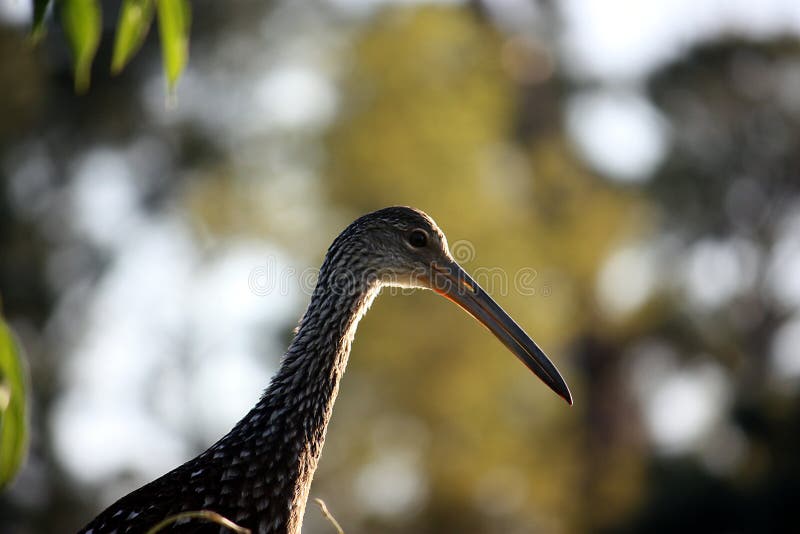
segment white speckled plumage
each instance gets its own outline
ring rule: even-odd
[[[197,457],[115,502],[79,532],[86,534],[144,532],[167,517],[185,511],[209,509],[259,534],[299,534],[311,482],[325,439],[325,435],[358,322],[384,284],[434,288],[452,299],[489,327],[528,367],[571,403],[566,384],[544,354],[455,263],[447,249],[447,240],[430,217],[414,208],[394,207],[373,212],[354,221],[336,238],[326,254],[314,292],[279,369],[257,404],[229,433]],[[193,519],[173,523],[163,532],[220,533],[220,525]],[[437,277],[450,284],[447,290],[436,289],[432,280]],[[423,245],[415,244],[413,237],[424,233]],[[492,326],[499,316],[503,327]],[[451,271],[441,270],[446,263]]]

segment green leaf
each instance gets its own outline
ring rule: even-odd
[[[101,10],[98,0],[60,0],[61,12],[61,22],[69,41],[73,54],[75,89],[77,93],[84,93],[88,89],[91,77],[91,66],[100,41],[102,26]]]
[[[33,21],[31,33],[34,42],[40,40],[44,33],[44,18],[51,1],[52,0],[34,0],[34,6]]]
[[[191,15],[190,6],[188,0],[158,0],[157,4],[164,68],[170,90],[173,89],[185,66],[188,55],[188,35]]]
[[[0,489],[12,480],[24,459],[27,447],[27,433],[25,379],[21,356],[11,332],[4,321],[0,317]]]
[[[111,67],[112,73],[117,74],[122,70],[141,46],[149,30],[154,11],[154,5],[153,0],[124,0],[120,12],[117,28]]]

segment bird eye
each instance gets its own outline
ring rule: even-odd
[[[408,237],[408,241],[413,247],[418,248],[424,247],[427,243],[428,238],[425,232],[421,230],[415,230],[410,233]]]

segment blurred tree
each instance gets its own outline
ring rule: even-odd
[[[477,277],[525,325],[536,324],[535,337],[557,354],[594,319],[591,305],[597,268],[612,246],[641,232],[632,225],[647,205],[628,192],[611,187],[574,162],[560,124],[551,122],[533,138],[515,142],[514,81],[503,65],[503,53],[509,42],[466,10],[436,7],[411,10],[388,10],[356,41],[351,68],[344,82],[343,114],[328,136],[330,181],[326,184],[333,200],[355,214],[389,204],[417,205],[434,215],[452,239],[471,241],[450,244],[454,252]],[[616,455],[601,472],[606,490],[591,488],[583,500],[575,498],[585,460],[581,426],[511,361],[485,357],[500,351],[493,339],[458,325],[467,319],[434,298],[422,295],[403,299],[385,299],[375,304],[382,312],[369,315],[356,343],[348,388],[343,391],[328,447],[352,446],[353,438],[371,426],[364,418],[349,416],[353,375],[383,387],[372,399],[369,421],[379,421],[381,412],[423,417],[423,426],[437,432],[422,448],[431,496],[419,516],[404,517],[402,528],[420,532],[502,532],[583,530],[582,508],[598,498],[606,518],[617,518],[635,502],[642,457],[629,454],[628,442],[615,443]],[[319,478],[322,493],[343,482],[347,468]],[[368,531],[396,531],[376,516]],[[404,332],[415,332],[402,346],[389,341]],[[380,456],[367,446],[351,449]],[[459,331],[459,336],[440,337],[443,331]],[[590,404],[582,402],[575,409],[585,411]],[[364,461],[351,455],[348,465]],[[580,398],[584,388],[573,382]],[[540,103],[544,110],[558,102]]]
[[[720,475],[691,457],[665,458],[651,457],[645,501],[639,512],[609,531],[618,532],[791,532],[796,528],[792,505],[800,496],[800,462],[797,455],[800,417],[800,397],[775,389],[775,373],[769,355],[777,333],[791,312],[780,295],[770,295],[773,259],[785,236],[786,221],[797,211],[800,189],[800,116],[793,79],[800,63],[800,42],[795,38],[762,43],[732,40],[704,45],[655,74],[649,86],[654,99],[674,129],[674,149],[647,188],[648,195],[662,207],[662,225],[681,235],[687,250],[701,240],[746,243],[758,252],[753,280],[722,306],[692,306],[682,291],[673,292],[659,321],[649,325],[648,332],[658,332],[685,355],[705,354],[728,369],[733,379],[733,401],[726,418],[745,438],[745,453],[733,468]]]

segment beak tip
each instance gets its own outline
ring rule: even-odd
[[[566,384],[563,384],[563,389],[557,390],[557,394],[565,400],[569,406],[573,406],[573,399],[570,391]]]

